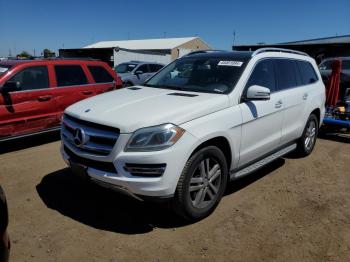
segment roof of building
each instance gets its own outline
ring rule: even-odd
[[[153,50],[172,49],[177,47],[197,38],[200,39],[199,37],[186,37],[182,38],[173,38],[151,39],[130,40],[112,41],[104,41],[89,45],[83,48],[113,48],[118,47],[127,49],[138,50],[146,50],[148,49]]]
[[[297,41],[280,43],[278,43],[284,45],[288,44],[293,45],[293,44],[297,45],[308,44],[326,44],[345,43],[350,43],[350,35],[341,35],[343,36],[328,37],[313,39]]]
[[[251,47],[258,48],[262,47],[279,46],[300,45],[309,45],[328,44],[326,45],[333,44],[350,44],[350,35],[343,35],[341,36],[329,37],[313,39],[296,41],[291,42],[287,42],[271,44],[254,44],[248,45],[250,44],[235,45],[238,47]],[[235,47],[234,45],[233,48]]]

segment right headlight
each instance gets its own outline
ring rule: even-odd
[[[151,127],[143,128],[138,130],[132,135],[127,144],[124,151],[142,152],[151,151],[157,151],[165,149],[171,146],[177,142],[181,137],[184,134],[185,130],[175,125],[171,124],[163,124],[163,125]]]

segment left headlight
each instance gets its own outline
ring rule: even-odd
[[[175,125],[171,124],[163,124],[163,125],[144,128],[138,130],[132,135],[127,144],[124,151],[142,152],[149,151],[157,151],[165,149],[171,146],[177,142],[181,137],[184,134],[185,130]]]

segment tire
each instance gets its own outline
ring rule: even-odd
[[[295,152],[297,156],[301,157],[305,157],[309,155],[310,155],[314,148],[319,130],[318,119],[314,114],[311,114],[308,119],[306,124],[302,135],[299,139],[297,143],[297,148]]]
[[[208,146],[193,154],[187,162],[179,179],[173,201],[173,209],[178,215],[187,220],[194,221],[204,218],[213,212],[217,205],[220,201],[225,190],[228,178],[228,169],[225,156],[220,149],[214,146]]]

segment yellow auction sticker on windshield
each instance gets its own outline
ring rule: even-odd
[[[228,66],[241,67],[243,63],[244,62],[238,61],[221,61],[217,64],[220,66]]]

